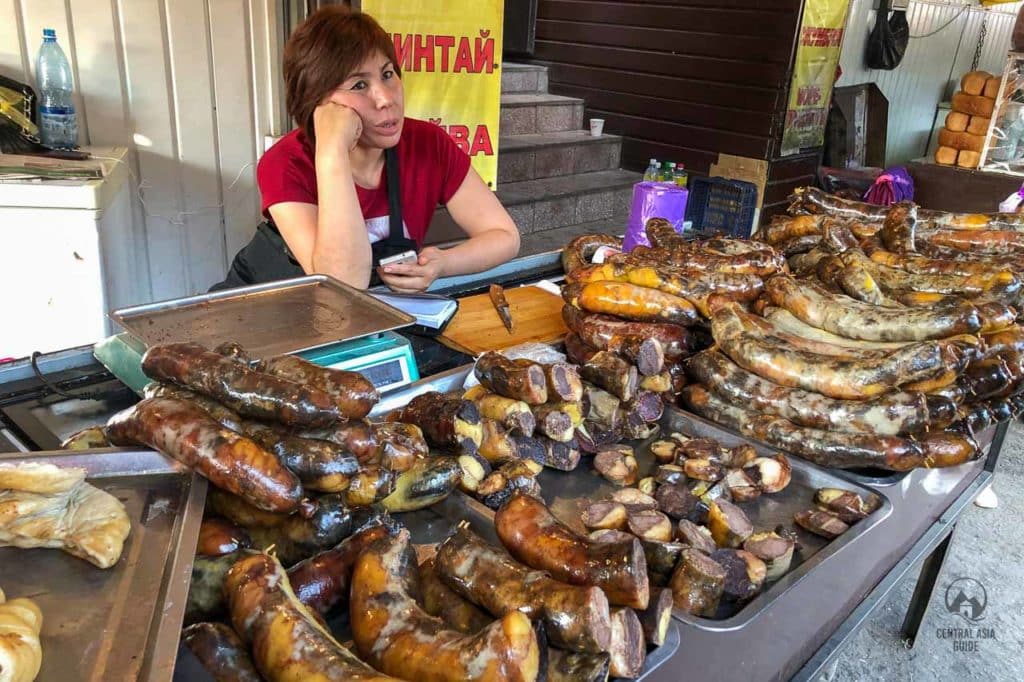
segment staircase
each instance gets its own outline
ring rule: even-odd
[[[497,195],[524,235],[522,254],[561,247],[575,235],[596,232],[620,234],[624,231],[634,184],[642,179],[641,174],[619,169],[622,137],[606,134],[594,139],[584,127],[584,100],[548,94],[546,66],[506,63],[502,65],[502,92]],[[465,237],[442,208],[432,222],[430,242],[447,242]]]

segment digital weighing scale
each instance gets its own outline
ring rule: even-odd
[[[414,324],[414,317],[323,274],[299,278],[122,309],[111,314],[127,331],[96,343],[93,355],[124,383],[138,393],[151,381],[141,372],[141,359],[147,347],[161,343],[193,341],[211,349],[226,341],[235,341],[257,358],[280,354],[294,354],[322,366],[362,373],[383,393],[420,379],[410,341],[391,330]]]

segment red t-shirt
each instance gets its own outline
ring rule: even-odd
[[[438,205],[447,203],[462,184],[470,168],[470,159],[440,127],[427,121],[405,118],[397,150],[399,162],[402,213],[406,236],[422,246],[434,211]],[[269,207],[284,202],[318,203],[313,147],[302,131],[297,128],[281,138],[262,156],[257,167],[257,181],[261,195],[263,215],[269,219]],[[382,173],[380,185],[372,190],[356,185],[361,210],[365,220],[371,243],[384,239],[389,231],[386,173]]]

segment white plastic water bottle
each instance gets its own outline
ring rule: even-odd
[[[644,181],[657,181],[658,177],[659,167],[657,160],[653,158],[649,160],[649,165],[644,174]]]
[[[45,28],[43,32],[43,42],[39,52],[37,63],[37,80],[40,92],[39,121],[40,135],[42,144],[53,149],[75,149],[78,145],[78,122],[73,100],[73,80],[70,65],[63,51],[57,42],[55,29]]]

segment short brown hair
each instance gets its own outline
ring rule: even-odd
[[[334,90],[366,59],[376,52],[381,52],[393,63],[396,74],[401,75],[393,42],[390,36],[371,16],[351,9],[343,5],[330,5],[317,10],[298,26],[289,38],[284,49],[283,66],[287,110],[310,140],[314,143],[313,114],[317,107]]]

